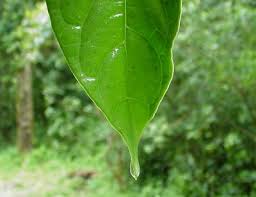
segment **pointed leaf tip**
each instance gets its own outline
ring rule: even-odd
[[[130,167],[130,173],[135,180],[137,180],[140,174],[140,165],[138,161],[138,159],[134,160],[131,160]]]

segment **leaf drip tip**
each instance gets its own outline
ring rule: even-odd
[[[130,168],[130,172],[134,179],[137,180],[140,174],[140,165],[138,159],[138,157],[134,159],[131,159]]]

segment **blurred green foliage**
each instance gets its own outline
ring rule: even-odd
[[[142,178],[135,189],[132,183],[128,187],[146,197],[154,196],[223,197],[256,197],[256,191],[256,74],[256,5],[255,0],[228,0],[224,1],[212,0],[191,0],[184,2],[183,17],[180,32],[175,45],[175,53],[176,70],[173,82],[155,118],[146,129],[141,146]],[[111,129],[76,82],[65,64],[63,56],[53,37],[44,3],[39,1],[2,0],[0,5],[0,145],[12,145],[15,141],[15,87],[17,70],[29,61],[33,66],[34,81],[33,85],[35,121],[34,145],[38,156],[32,155],[36,164],[40,164],[40,158],[54,150],[67,154],[71,158],[80,158],[89,155],[96,157],[92,167],[100,162],[97,156],[109,147],[107,140],[112,134]],[[4,146],[0,146],[5,158],[17,158]],[[60,162],[64,162],[56,155],[48,157]],[[103,191],[111,196],[124,194],[111,194],[112,191]],[[102,177],[102,185],[110,179]],[[125,166],[121,174],[128,174]],[[115,158],[117,153],[109,153]],[[126,196],[136,196],[133,192]],[[41,153],[42,147],[47,147]],[[109,154],[107,150],[104,154]]]

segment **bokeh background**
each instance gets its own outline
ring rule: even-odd
[[[142,173],[138,181],[134,181],[129,174],[129,159],[127,151],[120,138],[113,130],[79,86],[70,72],[60,49],[53,35],[44,1],[36,0],[0,0],[0,197],[7,197],[155,197],[256,197],[256,0],[184,0],[183,16],[180,31],[175,43],[174,56],[176,70],[173,82],[154,119],[145,130],[140,148],[140,156]]]

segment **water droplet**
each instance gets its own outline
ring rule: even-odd
[[[75,30],[80,30],[81,28],[81,26],[73,26],[72,29]]]
[[[82,80],[85,82],[92,82],[96,81],[96,79],[92,77],[86,77]]]
[[[130,147],[128,144],[128,147],[130,155],[131,160],[130,163],[130,173],[135,180],[137,180],[140,174],[140,167],[138,153],[138,145],[132,145],[131,143]]]
[[[137,180],[140,174],[140,167],[138,159],[138,156],[137,158],[133,158],[131,159],[130,168],[130,172],[134,179]]]
[[[122,17],[123,15],[123,13],[119,13],[117,14],[116,14],[110,17],[110,19],[119,18],[117,17]]]
[[[116,57],[117,53],[118,55],[119,48],[115,48],[112,52],[112,58]]]

